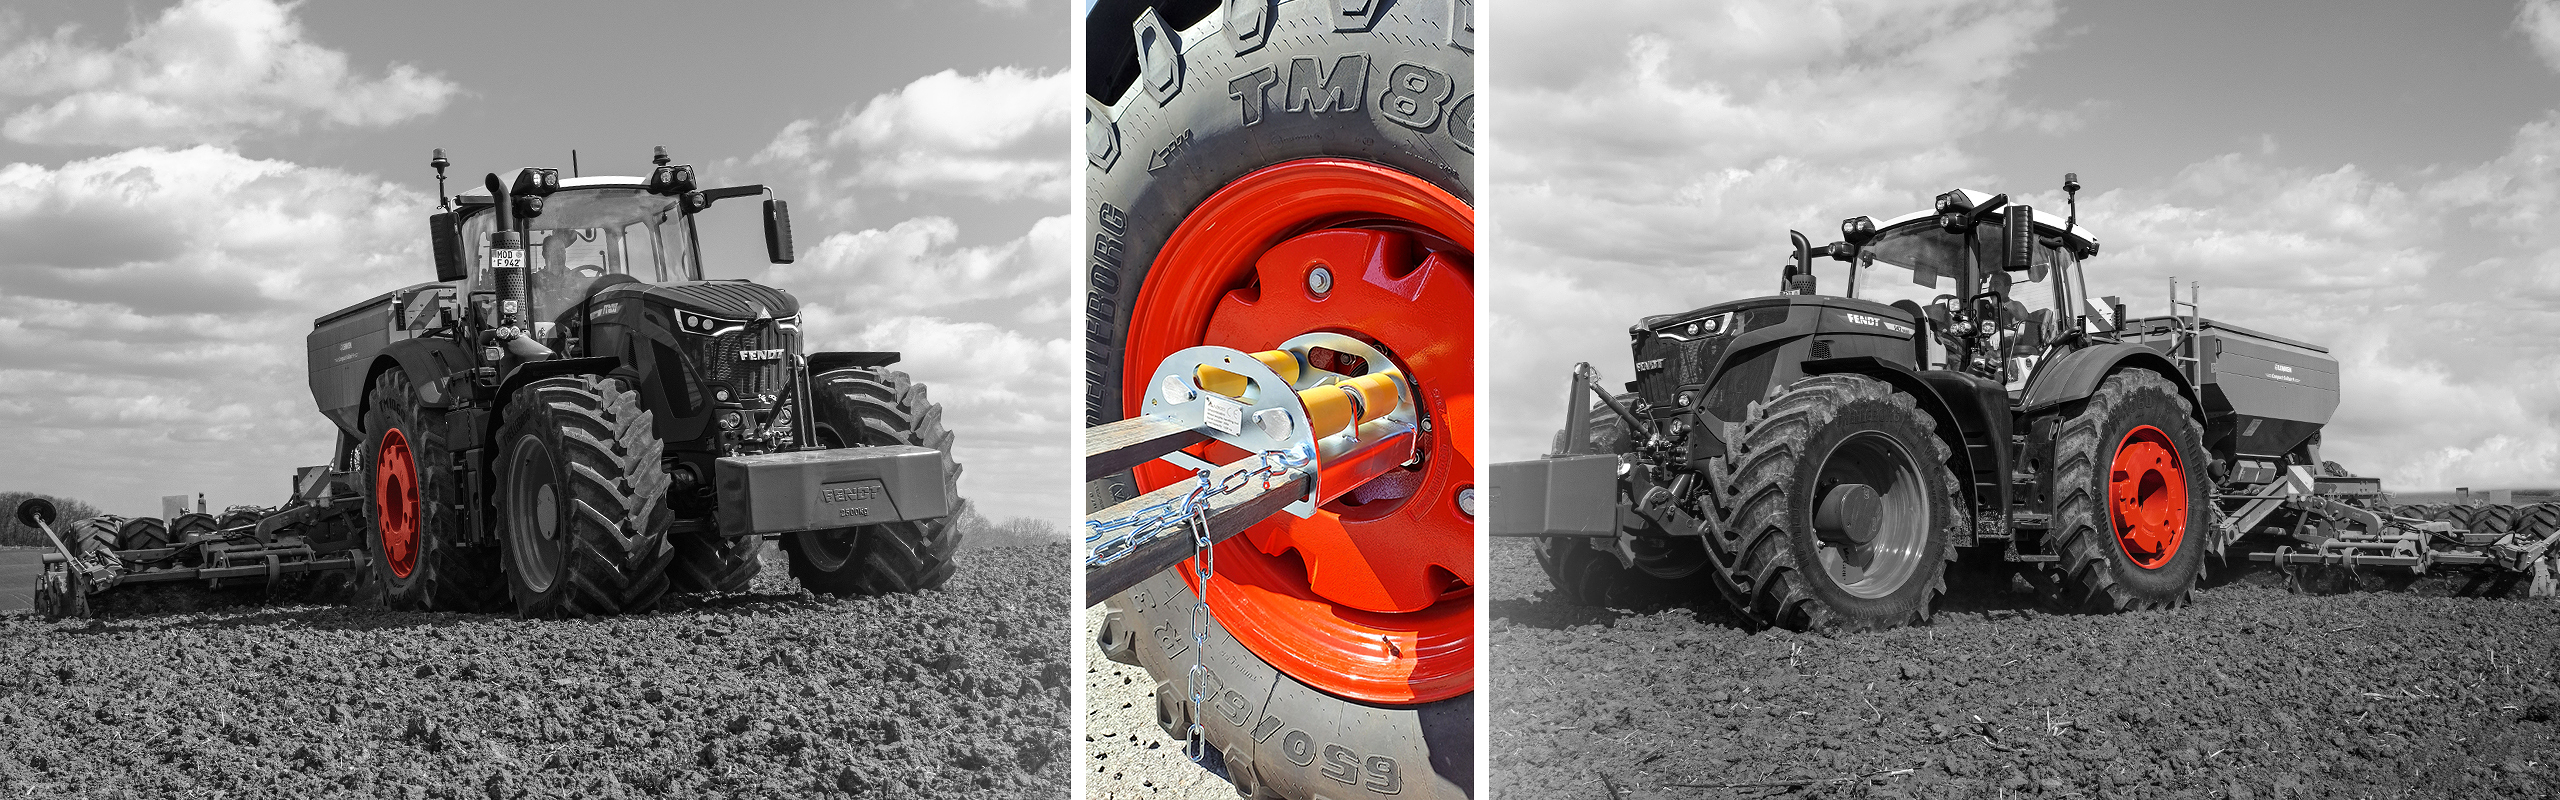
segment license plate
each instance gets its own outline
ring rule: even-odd
[[[523,269],[526,262],[526,253],[523,249],[505,248],[491,250],[489,254],[491,269]]]
[[[820,516],[838,523],[849,525],[866,524],[891,517],[884,481],[874,479],[822,484],[819,493]]]

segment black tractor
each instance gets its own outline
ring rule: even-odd
[[[1844,221],[1841,241],[1817,247],[1798,232],[1779,294],[1646,318],[1629,330],[1636,377],[1621,394],[1601,388],[1588,364],[1577,369],[1568,421],[1549,458],[1494,467],[1493,533],[1539,537],[1540,561],[1566,596],[1595,606],[1669,602],[1709,585],[1755,625],[1873,630],[1927,620],[1959,559],[1966,575],[2023,576],[2053,607],[2106,612],[2181,604],[2233,533],[2226,510],[2254,522],[2269,513],[2247,505],[2294,467],[2319,468],[2316,433],[2337,405],[2336,363],[2322,349],[2186,314],[2128,321],[2116,298],[2089,299],[2083,263],[2099,253],[2097,240],[2076,224],[2076,179],[2065,178],[2074,211],[2064,218],[1959,189],[1937,196],[1934,208],[1879,224],[1864,216]],[[1839,294],[1817,293],[1817,258],[1847,265]]]
[[[962,502],[940,411],[886,352],[803,352],[801,305],[788,292],[742,280],[706,280],[694,218],[721,200],[769,195],[762,185],[700,189],[690,165],[672,165],[661,148],[649,177],[561,177],[550,168],[487,176],[484,191],[447,198],[430,218],[437,281],[404,287],[319,319],[308,340],[313,397],[341,433],[333,473],[363,497],[361,586],[396,608],[481,611],[508,603],[525,616],[554,617],[646,611],[668,591],[741,591],[759,571],[769,538],[780,538],[794,578],[811,592],[869,594],[935,588],[950,577]],[[786,202],[768,197],[762,203],[767,252],[774,264],[793,260]],[[433,158],[441,197],[447,159]]]

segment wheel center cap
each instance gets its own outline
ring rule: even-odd
[[[1876,539],[1882,512],[1880,496],[1871,486],[1861,483],[1835,485],[1824,494],[1815,511],[1814,527],[1818,537],[1827,542],[1851,546],[1864,545]]]

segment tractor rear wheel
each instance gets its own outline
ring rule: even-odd
[[[1543,537],[1536,541],[1536,558],[1560,594],[1569,601],[1584,606],[1641,609],[1688,603],[1712,592],[1709,584],[1697,574],[1709,564],[1702,542],[1693,537],[1673,537],[1658,529],[1640,532],[1622,531],[1619,541],[1588,537]],[[1592,408],[1585,452],[1627,454],[1635,450],[1624,431],[1625,421],[1603,406]],[[1621,509],[1631,506],[1637,499],[1622,478],[1618,499]],[[1558,431],[1555,450],[1561,454],[1568,431]],[[1632,401],[1634,394],[1619,396],[1621,403]],[[1625,546],[1624,556],[1615,550]]]
[[[170,539],[165,521],[156,517],[138,517],[124,520],[117,531],[118,550],[135,550],[168,547]]]
[[[619,378],[582,375],[550,378],[527,384],[508,400],[496,456],[497,507],[505,573],[519,614],[532,618],[558,618],[643,612],[655,607],[667,589],[673,549],[667,538],[673,515],[667,501],[670,478],[661,464],[663,445],[654,432],[652,414],[640,406],[638,394]]]
[[[487,611],[504,600],[493,553],[464,544],[464,521],[457,507],[460,493],[447,447],[443,411],[422,407],[407,374],[395,368],[375,377],[364,418],[366,430],[361,461],[364,471],[361,487],[367,491],[365,557],[361,579],[366,600],[400,610]]]
[[[81,520],[71,525],[65,531],[65,544],[82,554],[100,551],[115,551],[119,545],[118,532],[123,521],[121,517],[109,515],[102,515]]]
[[[829,372],[811,379],[820,442],[829,447],[907,445],[929,447],[944,453],[946,489],[953,501],[944,517],[783,535],[783,546],[789,557],[791,576],[812,593],[835,595],[872,595],[916,592],[941,586],[951,578],[962,533],[954,525],[967,507],[956,489],[961,466],[949,456],[956,435],[942,427],[940,406],[929,401],[925,385],[911,381],[903,371],[857,368]]]
[[[1736,608],[1755,623],[1799,630],[1873,630],[1927,622],[1944,590],[1946,565],[1957,555],[1949,540],[1962,515],[1959,488],[1933,420],[1912,397],[1876,379],[1854,375],[1822,375],[1801,379],[1752,407],[1730,454],[1713,460],[1717,528],[1705,538],[1726,570],[1710,572]]]
[[[2180,606],[2188,601],[2209,551],[2220,550],[2209,520],[2211,506],[2201,466],[2209,461],[2191,405],[2168,379],[2146,370],[2128,370],[2108,377],[2091,397],[2063,413],[2053,447],[2055,508],[2045,549],[2061,559],[2039,567],[2043,577],[2036,581],[2049,605],[2068,611],[2099,613]]]

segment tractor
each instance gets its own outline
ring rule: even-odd
[[[1493,468],[1493,534],[1537,537],[1541,563],[1565,595],[1596,605],[1675,596],[1707,583],[1754,625],[1807,629],[1878,629],[1927,621],[1952,575],[2021,575],[2050,606],[2087,612],[2178,606],[2238,532],[2322,515],[2302,505],[2354,480],[2319,459],[2319,431],[2338,404],[2337,362],[2321,347],[2205,319],[2171,287],[2172,314],[2130,321],[2117,297],[2091,299],[2084,264],[2099,253],[2099,241],[2076,222],[2077,176],[2065,177],[2070,213],[2060,216],[1963,189],[1937,195],[1933,208],[1879,223],[1864,215],[1843,221],[1840,241],[1818,247],[1796,232],[1779,293],[1644,319],[1629,329],[1636,379],[1611,393],[1586,364],[1576,369],[1568,421],[1550,457]],[[1847,264],[1840,293],[1817,293],[1816,259]]]
[[[334,486],[360,510],[358,586],[384,605],[411,610],[485,610],[509,604],[526,617],[603,615],[648,610],[667,592],[744,590],[776,537],[800,586],[820,594],[906,592],[939,586],[950,577],[959,534],[950,527],[964,507],[939,408],[895,364],[896,352],[803,352],[801,305],[789,292],[743,280],[707,279],[694,218],[722,200],[761,196],[767,254],[776,265],[793,261],[787,204],[759,185],[699,188],[691,165],[674,164],[659,147],[648,177],[569,177],[542,167],[486,176],[481,191],[445,197],[445,153],[434,153],[440,208],[429,217],[436,280],[404,287],[319,318],[308,340],[310,389],[320,410],[338,429],[335,466],[303,483]]]

